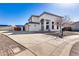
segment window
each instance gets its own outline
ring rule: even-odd
[[[52,22],[52,26],[54,23],[55,22]]]
[[[47,24],[49,24],[48,20],[46,23]]]
[[[41,24],[45,23],[44,22],[44,19],[41,19]]]
[[[59,29],[59,26],[57,24],[57,29]]]
[[[57,29],[59,29],[59,23],[57,21]]]
[[[49,29],[49,25],[46,25],[46,29]]]
[[[54,22],[52,22],[52,29],[54,29]]]
[[[52,29],[54,29],[54,25],[52,25]]]

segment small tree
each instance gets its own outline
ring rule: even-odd
[[[56,25],[59,26],[60,30],[60,34],[59,32],[61,39],[63,36],[63,30],[64,26],[65,26],[71,23],[70,19],[71,21],[70,17],[66,16],[64,17],[61,19],[61,18],[56,20]]]

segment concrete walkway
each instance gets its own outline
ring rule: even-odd
[[[70,53],[71,48],[75,42],[79,41],[79,35],[77,35],[67,36],[62,39],[54,36],[44,34],[40,33],[32,34],[24,34],[10,35],[13,33],[10,33],[6,32],[8,33],[0,32],[5,35],[6,35],[11,38],[15,41],[19,43],[25,47],[26,47],[26,50],[16,55],[17,57],[17,55],[21,56],[19,55],[24,56],[22,55],[26,56],[24,55],[29,56],[27,55],[31,56],[29,55],[36,56],[34,55],[39,56],[57,56],[61,55],[64,56],[62,55],[66,56],[64,55],[68,56]]]

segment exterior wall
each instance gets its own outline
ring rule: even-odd
[[[36,22],[40,23],[40,24],[38,24],[29,23],[29,25],[25,25],[25,30],[28,31],[40,31],[41,29],[41,24],[40,21],[41,23],[41,19],[44,19],[44,31],[48,31],[46,28],[46,21],[49,20],[49,27],[50,31],[57,31],[61,29],[59,28],[58,30],[57,27],[56,21],[59,19],[62,19],[60,17],[47,14],[44,14],[39,17],[35,17],[35,16],[30,19],[31,20],[33,21],[31,22]],[[52,29],[52,22],[54,22],[54,29]]]
[[[25,31],[29,31],[29,26],[27,25],[25,25]]]
[[[40,26],[41,28],[40,24],[29,24],[29,29],[28,27],[29,31],[40,31],[41,30]]]
[[[41,28],[40,24],[27,24],[29,25],[25,25],[25,31],[40,31],[41,30],[40,26]]]
[[[51,20],[54,21],[60,18],[60,17],[55,16],[46,14],[42,14],[44,15],[40,16],[40,20],[43,19]]]
[[[32,22],[40,22],[39,17],[32,17]]]
[[[49,27],[50,31],[56,31],[60,29],[61,28],[57,29],[57,26],[54,21],[49,21]],[[47,31],[48,31],[46,28],[46,19],[44,22],[44,30]],[[52,22],[54,22],[54,29],[52,29]]]
[[[72,30],[79,30],[79,23],[75,24],[74,24],[71,26]]]
[[[27,21],[32,22],[32,18],[31,18]]]
[[[49,25],[50,31],[56,31],[60,29],[61,28],[57,29],[56,21],[59,19],[62,19],[59,17],[53,16],[51,15],[46,14],[42,15],[39,19],[39,20],[44,19],[44,30],[47,31],[49,30],[46,30],[46,20],[49,20]],[[52,22],[54,22],[54,29],[52,29]]]

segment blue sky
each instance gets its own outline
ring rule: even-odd
[[[27,22],[28,22],[29,17],[32,15],[39,15],[43,12],[45,11],[48,12],[62,16],[69,16],[72,20],[73,21],[78,21],[79,19],[79,4],[63,4],[65,3],[61,4],[56,4],[58,3],[54,4],[56,3],[52,4],[40,3],[0,3],[0,24],[11,25],[23,25]]]

